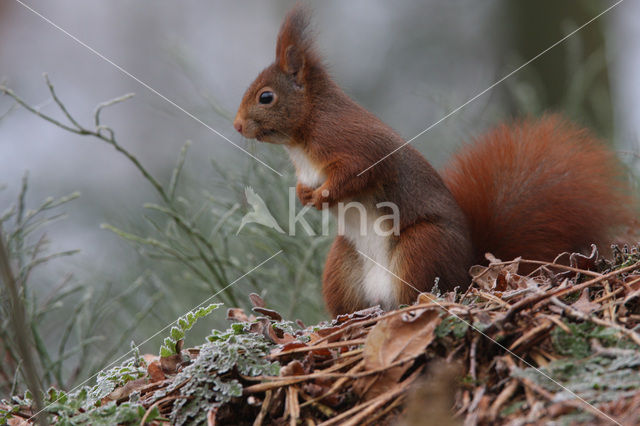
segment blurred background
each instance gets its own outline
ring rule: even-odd
[[[279,23],[293,1],[205,2],[176,5],[164,0],[147,3],[125,0],[106,2],[30,0],[29,6],[282,173],[280,177],[14,0],[0,1],[0,80],[40,113],[69,123],[52,98],[42,75],[46,71],[61,101],[80,125],[93,130],[93,113],[98,103],[132,92],[136,97],[103,110],[102,122],[114,130],[117,142],[141,163],[140,167],[101,139],[69,133],[16,105],[12,98],[0,95],[0,218],[22,283],[44,385],[71,387],[129,350],[129,341],[141,342],[278,251],[283,252],[211,300],[247,308],[249,292],[261,293],[268,305],[290,318],[311,324],[327,318],[320,295],[322,265],[331,238],[298,233],[294,238],[254,224],[236,234],[240,220],[249,209],[243,190],[249,184],[264,200],[286,230],[289,186],[295,185],[294,170],[282,148],[243,140],[230,124],[245,89],[261,69],[272,63]],[[408,1],[349,1],[310,1],[318,45],[336,80],[351,96],[409,139],[609,7],[614,1],[543,0],[534,2],[500,0]],[[592,129],[620,152],[621,159],[634,173],[638,151],[640,80],[640,1],[625,1],[412,143],[437,167],[441,167],[453,151],[485,130],[504,121],[555,110]],[[3,359],[8,360],[0,369],[0,392],[4,397],[21,384],[15,368],[21,363],[12,348],[3,292]],[[191,331],[185,344],[194,346],[214,327],[226,327],[223,309]],[[164,333],[141,346],[141,351],[156,353]],[[141,172],[141,166],[162,186],[160,191]],[[321,216],[312,211],[305,216],[317,226]],[[56,200],[78,191],[82,195],[73,199]]]

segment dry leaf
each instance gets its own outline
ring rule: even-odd
[[[589,293],[588,289],[584,289],[581,294],[578,300],[571,305],[574,308],[586,314],[590,314],[590,313],[595,311],[602,306],[598,303],[594,303],[590,301]]]
[[[274,310],[269,309],[261,307],[254,307],[252,310],[255,312],[259,313],[268,317],[276,321],[281,321],[282,317],[279,313]]]
[[[306,374],[305,370],[301,362],[297,360],[293,360],[283,367],[280,372],[280,376],[291,376],[302,375]]]
[[[437,296],[431,293],[421,293],[418,295],[417,302],[418,304],[422,304],[433,303],[433,302],[438,300]]]
[[[251,293],[249,296],[250,300],[254,307],[265,307],[265,305],[264,301],[259,295],[255,293]]]
[[[364,359],[364,370],[388,369],[378,375],[363,377],[355,383],[354,388],[358,394],[368,400],[380,394],[396,384],[411,365],[409,362],[391,368],[387,368],[392,364],[399,361],[412,359],[423,353],[428,345],[433,341],[435,328],[441,321],[438,309],[424,309],[416,312],[393,316],[378,322],[368,335],[365,343],[363,355]]]
[[[149,364],[147,368],[147,371],[150,377],[150,381],[154,383],[165,379],[166,378],[161,366],[160,361],[156,360]]]
[[[247,316],[243,309],[239,308],[229,308],[227,311],[227,320],[239,322],[251,322],[255,320],[255,316],[251,315],[252,316]]]
[[[500,259],[498,259],[489,253],[488,252],[485,256],[490,262],[489,266],[474,265],[470,268],[469,273],[472,277],[472,281],[477,284],[480,289],[489,291],[492,290],[505,291],[507,283],[504,281],[507,274],[517,275],[519,264],[519,258],[507,264],[502,264]],[[499,289],[498,287],[503,288],[505,289]],[[501,282],[497,283],[499,279]]]
[[[183,362],[183,356],[179,353],[166,357],[160,357],[160,364],[162,371],[166,374],[173,374],[177,373],[179,368]]]
[[[587,270],[594,268],[598,259],[598,251],[596,246],[593,243],[591,246],[591,255],[587,256],[580,253],[573,253],[569,256],[570,260],[570,266],[576,268]]]
[[[103,402],[116,401],[128,397],[131,393],[144,387],[148,384],[148,378],[142,378],[134,380],[128,382],[123,386],[117,388],[112,391],[107,397],[103,398]]]
[[[341,324],[351,320],[360,320],[373,318],[379,316],[385,312],[377,305],[372,307],[361,310],[348,314],[339,315],[335,318],[334,323],[337,324]]]

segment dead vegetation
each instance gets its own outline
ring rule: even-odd
[[[205,345],[184,351],[178,346],[176,355],[165,357],[146,357],[146,374],[115,389],[100,402],[104,405],[140,404],[140,417],[128,423],[187,423],[201,420],[213,424],[344,424],[437,424],[441,426],[457,424],[589,424],[637,424],[640,419],[640,333],[640,254],[635,250],[615,250],[613,260],[599,259],[595,247],[591,256],[566,255],[550,264],[519,259],[505,263],[493,258],[490,266],[472,268],[473,284],[465,293],[421,294],[416,304],[385,313],[376,307],[338,317],[331,322],[309,327],[283,320],[277,312],[267,309],[260,298],[252,294],[253,313],[249,314],[240,309],[230,309],[228,315],[234,326],[226,333],[214,332]],[[31,415],[28,407],[13,408],[13,422],[23,421]],[[538,268],[527,276],[517,274],[519,265],[534,265]],[[57,414],[49,409],[53,423]]]

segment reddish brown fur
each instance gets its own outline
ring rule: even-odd
[[[422,221],[405,229],[398,240],[396,251],[400,281],[398,288],[398,304],[412,304],[416,298],[416,289],[422,292],[429,291],[434,287],[436,277],[438,277],[438,288],[442,290],[451,290],[456,284],[465,289],[469,280],[467,271],[471,261],[469,254],[468,246],[443,235],[443,228],[426,221]]]
[[[362,278],[359,274],[358,270],[362,261],[354,250],[350,242],[342,236],[337,236],[334,241],[326,260],[323,276],[323,294],[326,305],[332,313],[341,313],[352,312],[354,307],[359,308],[367,308],[361,304],[362,297],[359,291],[358,284]],[[345,285],[345,283],[353,283],[356,285]]]
[[[584,250],[590,243],[605,244],[614,226],[624,223],[629,216],[628,201],[617,188],[625,188],[618,179],[618,166],[613,154],[585,132],[555,116],[521,123],[512,127],[501,126],[457,154],[442,178],[414,148],[407,145],[358,177],[361,171],[405,143],[397,133],[351,99],[332,81],[314,50],[307,29],[308,19],[303,9],[297,5],[286,17],[278,37],[275,62],[264,70],[247,89],[234,124],[247,137],[303,149],[308,160],[326,175],[324,183],[315,189],[298,182],[297,193],[302,203],[321,208],[323,203],[331,205],[341,201],[359,201],[363,203],[394,202],[400,210],[400,235],[391,239],[389,249],[393,271],[400,279],[394,278],[396,303],[409,303],[415,299],[417,291],[430,290],[438,276],[440,289],[448,290],[457,285],[468,287],[467,269],[487,251],[505,259],[521,256],[548,261],[562,251]],[[327,308],[333,315],[367,307],[362,267],[367,260],[360,256],[347,238],[338,235],[329,253],[324,271],[323,292]],[[258,104],[259,93],[266,90],[274,91],[277,100],[268,105]],[[321,195],[324,190],[329,190],[329,197]]]
[[[586,251],[591,244],[605,245],[613,238],[612,230],[630,220],[630,199],[621,174],[622,169],[613,152],[605,147],[588,132],[556,115],[549,115],[537,121],[524,121],[511,126],[502,125],[482,137],[456,154],[444,172],[445,181],[470,222],[477,261],[481,261],[485,252],[490,252],[499,258],[510,259],[520,256],[538,260],[550,260],[563,251]]]

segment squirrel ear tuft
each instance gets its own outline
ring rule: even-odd
[[[285,60],[283,62],[283,66],[280,67],[286,72],[294,75],[299,74],[299,72],[304,66],[305,59],[303,54],[300,50],[296,45],[290,45],[285,49],[284,56]]]
[[[286,16],[279,32],[276,48],[276,63],[281,70],[287,73],[297,75],[304,68],[306,60],[305,59],[311,49],[311,38],[308,33],[309,21],[309,14],[303,5],[298,2],[294,7]]]

